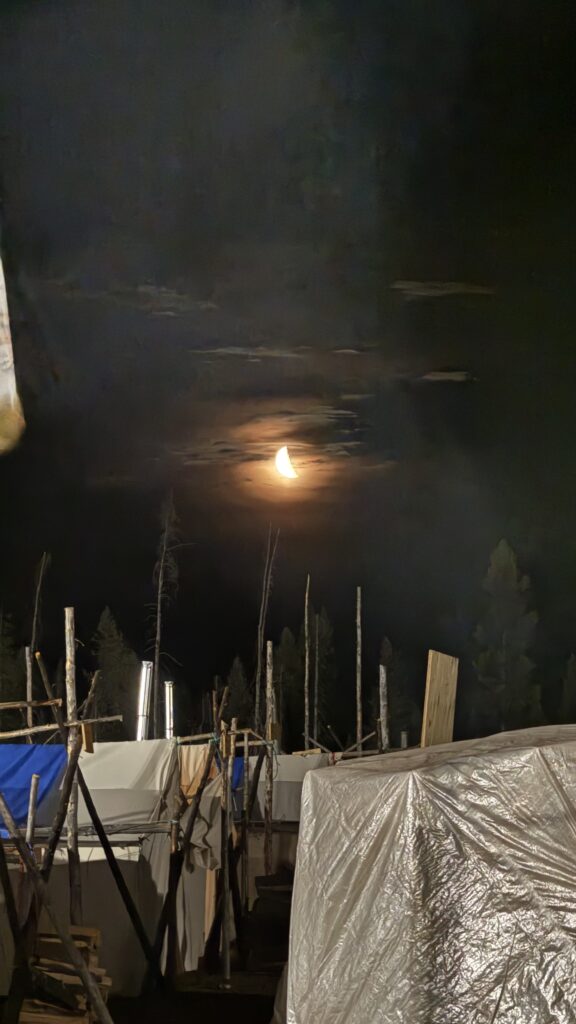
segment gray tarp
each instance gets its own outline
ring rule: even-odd
[[[307,774],[304,784],[291,928],[287,1010],[288,1024],[573,1024],[576,1019],[576,726],[566,726],[503,734],[483,740],[371,758]]]

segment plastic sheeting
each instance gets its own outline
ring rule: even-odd
[[[304,780],[301,821],[292,914],[287,1007],[288,1024],[567,1024],[576,1021],[576,727],[570,726],[503,734],[489,739],[367,759],[308,774]]]
[[[37,806],[37,823],[43,824],[54,809],[54,801],[50,799],[51,794],[58,798],[57,790],[64,772],[66,763],[66,749],[62,746],[48,746],[13,744],[0,744],[0,789],[6,800],[17,825],[26,825],[32,774],[36,773],[40,775]],[[0,836],[7,836],[6,828],[0,827]]]

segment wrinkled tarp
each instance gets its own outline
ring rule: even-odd
[[[37,813],[37,824],[48,824],[55,807],[53,797],[58,798],[58,789],[66,766],[66,749],[62,746],[50,745],[0,744],[0,789],[6,800],[17,825],[21,826],[26,824],[32,774],[40,775],[38,792]],[[6,828],[0,827],[0,836],[7,836]]]
[[[492,1024],[574,1024],[576,1001],[576,726],[566,726],[503,734],[483,740],[371,758],[307,774],[304,783],[291,927],[287,1009],[288,1024]]]

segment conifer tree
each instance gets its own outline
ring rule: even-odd
[[[101,614],[97,629],[93,639],[93,648],[101,674],[96,697],[97,714],[103,716],[107,715],[122,714],[124,722],[104,724],[97,727],[97,740],[128,738],[134,738],[135,734],[140,663],[135,653],[128,644],[118,626],[110,609],[106,607]]]
[[[530,579],[519,571],[516,556],[507,541],[502,539],[493,551],[483,586],[487,596],[484,613],[475,631],[476,658],[475,668],[483,696],[484,707],[479,709],[486,721],[493,721],[499,730],[524,727],[542,722],[539,687],[532,681],[533,663],[528,655],[532,642],[537,619],[536,611],[530,610]]]

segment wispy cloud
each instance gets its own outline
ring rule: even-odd
[[[209,348],[196,348],[190,351],[192,355],[213,356],[220,358],[232,357],[253,361],[265,359],[305,359],[304,351],[287,348],[260,346],[249,347],[245,346],[217,346]]]
[[[391,289],[401,292],[406,299],[431,298],[438,298],[467,295],[482,295],[486,296],[495,294],[495,290],[492,286],[479,285],[466,282],[447,281],[414,281],[403,280],[392,283]]]
[[[474,379],[471,373],[465,370],[448,370],[444,371],[431,371],[419,377],[418,380],[422,382],[434,383],[439,382],[464,383],[472,381]]]

